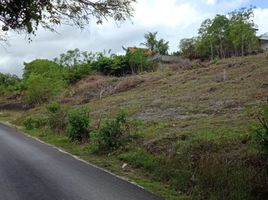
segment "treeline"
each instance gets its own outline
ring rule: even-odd
[[[206,19],[201,25],[198,31],[198,36],[196,37],[181,39],[179,47],[183,56],[193,59],[197,58],[202,59],[226,58],[233,56],[242,56],[260,51],[258,39],[256,35],[256,26],[252,19],[254,15],[253,12],[253,7],[250,8],[243,8],[239,10],[234,11],[226,15],[217,15],[212,19]]]
[[[129,74],[136,74],[145,71],[149,71],[153,70],[155,65],[150,61],[147,58],[146,52],[141,49],[138,49],[134,52],[127,51],[125,55],[118,55],[107,53],[96,53],[81,51],[78,49],[74,49],[62,54],[53,60],[39,59],[34,60],[28,63],[24,63],[24,71],[21,79],[14,75],[0,73],[0,92],[1,94],[9,92],[18,92],[23,95],[25,102],[34,105],[49,101],[54,96],[60,93],[71,84],[73,84],[88,75],[99,73],[110,76],[123,76]]]

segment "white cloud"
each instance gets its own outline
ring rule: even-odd
[[[258,34],[260,34],[267,33],[268,31],[268,8],[262,9],[264,8],[256,8],[254,11],[254,21],[258,26],[258,30],[259,28]]]
[[[215,5],[217,2],[217,0],[208,0],[205,2],[209,5]]]

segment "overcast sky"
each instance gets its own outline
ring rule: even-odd
[[[158,38],[163,38],[170,42],[170,51],[177,51],[179,42],[182,38],[195,36],[202,21],[207,18],[212,17],[216,14],[225,14],[239,8],[252,5],[256,6],[254,22],[258,25],[259,30],[258,34],[268,32],[268,1],[264,0],[164,0],[136,0],[139,2],[134,5],[135,9],[134,16],[131,22],[129,21],[120,24],[116,24],[112,21],[106,22],[102,25],[96,25],[93,20],[89,27],[82,31],[74,27],[64,26],[57,28],[59,34],[41,30],[37,31],[37,36],[32,38],[33,40],[30,44],[25,35],[10,34],[9,41],[9,46],[3,43],[0,47],[0,72],[17,74],[21,76],[23,69],[23,62],[28,62],[37,58],[43,58],[52,59],[56,57],[60,54],[70,49],[78,48],[84,51],[101,51],[111,49],[113,53],[118,53],[122,52],[122,47],[137,46],[143,41],[144,33],[158,31]]]

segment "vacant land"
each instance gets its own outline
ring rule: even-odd
[[[53,134],[45,128],[25,131],[48,142],[61,147],[83,158],[132,180],[167,199],[184,199],[188,198],[205,199],[265,199],[268,194],[268,181],[267,162],[259,156],[257,147],[252,140],[253,136],[250,130],[251,124],[255,120],[252,114],[259,103],[268,101],[268,57],[266,53],[261,55],[227,59],[204,63],[195,63],[189,66],[177,65],[164,65],[154,72],[120,78],[97,75],[87,77],[72,86],[55,100],[68,107],[87,105],[90,109],[90,115],[93,126],[97,127],[105,115],[114,115],[122,110],[127,111],[129,118],[138,120],[137,138],[125,148],[100,154],[94,152],[94,146],[89,142],[81,144],[70,142],[65,134]],[[24,119],[28,116],[38,116],[46,113],[45,105],[25,110],[19,109],[19,98],[10,96],[0,98],[2,110],[0,114],[0,119],[21,126]],[[17,107],[12,112],[9,105],[16,103]],[[120,167],[125,163],[125,168]]]

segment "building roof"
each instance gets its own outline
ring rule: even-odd
[[[129,52],[134,53],[138,50],[140,50],[146,54],[144,55],[151,56],[153,53],[150,49],[146,48],[131,47],[128,47],[127,50]]]
[[[267,40],[268,42],[268,33],[266,33],[262,35],[258,38],[261,40]]]

